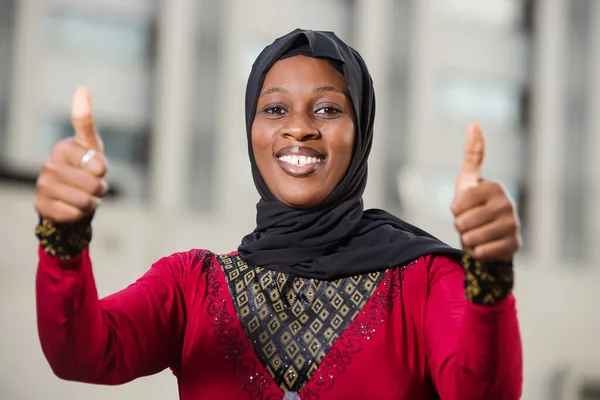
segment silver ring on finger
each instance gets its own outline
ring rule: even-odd
[[[84,168],[89,164],[96,154],[96,151],[92,149],[91,149],[87,151],[83,156],[80,163],[81,167]]]

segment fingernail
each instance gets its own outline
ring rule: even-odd
[[[107,182],[103,179],[101,181],[101,194],[99,195],[103,196],[107,194],[109,190],[109,186]]]
[[[105,165],[104,164],[100,158],[96,157],[88,164],[87,170],[93,174],[98,177],[103,177],[106,171]]]
[[[93,197],[94,209],[97,209],[102,203],[102,199],[98,197]]]
[[[75,91],[73,99],[72,114],[72,118],[78,118],[87,117],[90,113],[91,109],[90,108],[89,91],[87,87],[81,86]]]

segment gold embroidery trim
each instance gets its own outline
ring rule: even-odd
[[[91,241],[92,231],[90,223],[91,217],[86,218],[78,222],[65,224],[58,224],[46,218],[41,217],[35,229],[35,233],[44,252],[61,260],[68,260],[75,256],[81,254]]]
[[[492,305],[498,303],[511,293],[513,286],[514,276],[512,263],[504,262],[488,262],[484,263],[478,260],[473,259],[468,253],[466,249],[463,250],[462,265],[465,270],[464,287],[466,298],[473,303],[481,305]]]

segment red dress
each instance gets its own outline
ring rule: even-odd
[[[88,250],[66,261],[50,256],[40,249],[36,291],[39,333],[43,350],[55,374],[63,379],[110,385],[120,384],[170,368],[178,379],[181,400],[212,399],[328,399],[431,399],[436,389],[443,400],[494,399],[510,400],[520,398],[522,381],[522,353],[514,299],[511,294],[496,305],[480,306],[467,301],[464,294],[464,270],[458,262],[442,257],[425,256],[408,265],[373,274],[329,282],[293,278],[247,265],[234,254],[220,256],[201,250],[176,253],[159,261],[139,280],[122,291],[98,300]]]

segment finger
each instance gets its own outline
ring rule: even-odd
[[[104,179],[100,179],[100,184],[97,191],[92,193],[97,197],[102,198],[108,194],[109,190],[109,186],[106,180]]]
[[[74,94],[71,115],[72,122],[75,132],[75,140],[77,144],[86,149],[92,149],[100,153],[103,153],[103,145],[101,140],[96,131],[92,108],[91,94],[87,88],[82,86],[77,89]]]
[[[58,200],[71,205],[85,212],[94,212],[99,206],[102,201],[98,198],[68,185],[62,183],[58,183],[50,187],[47,193],[50,198],[54,200]]]
[[[55,222],[60,223],[76,222],[84,217],[84,212],[78,208],[74,206],[61,201],[47,198],[36,198],[35,208],[38,214]]]
[[[85,166],[82,165],[83,155],[79,159],[79,161],[72,160],[72,165],[81,169],[97,177],[104,177],[107,171],[108,166],[107,160],[105,156],[101,153],[95,153],[89,161]]]
[[[478,260],[490,262],[491,261],[500,261],[511,262],[514,256],[519,247],[519,242],[517,237],[508,237],[491,242],[475,247],[471,252],[472,257]]]
[[[467,128],[462,166],[455,187],[456,194],[458,194],[470,187],[476,186],[481,178],[481,167],[483,162],[485,150],[485,144],[483,134],[479,124],[473,123]]]
[[[487,224],[493,221],[497,218],[497,215],[489,210],[486,206],[479,206],[468,210],[461,214],[455,218],[455,227],[458,232],[462,234],[479,227]]]
[[[477,186],[467,188],[463,191],[455,196],[451,206],[451,210],[456,217],[472,208],[482,205],[486,203],[503,192],[502,186],[495,182],[482,180]]]
[[[54,200],[58,200],[74,206],[83,211],[94,211],[99,206],[100,201],[97,197],[64,183],[56,180],[51,177],[44,175],[39,178],[37,182],[38,195],[42,198],[46,198]]]
[[[497,219],[487,224],[481,225],[462,234],[461,239],[462,244],[470,248],[476,248],[487,243],[496,241],[503,238],[516,236],[517,228],[517,224],[515,219],[511,217],[507,217],[505,218]]]
[[[478,180],[480,176],[480,172],[484,157],[485,144],[482,131],[479,125],[474,123],[468,127],[466,135],[463,162],[461,170],[461,174],[469,174],[476,175]]]
[[[108,192],[108,183],[103,179],[91,174],[85,170],[68,165],[65,165],[60,168],[50,171],[49,172],[53,174],[59,182],[61,182],[93,196],[102,197]]]
[[[89,150],[76,143],[75,138],[66,138],[55,145],[53,153],[49,161],[57,168],[62,167],[65,163],[76,168],[82,169],[82,161],[84,156]],[[101,153],[96,153],[85,167],[85,170],[98,177],[104,176],[107,170],[107,158]]]

